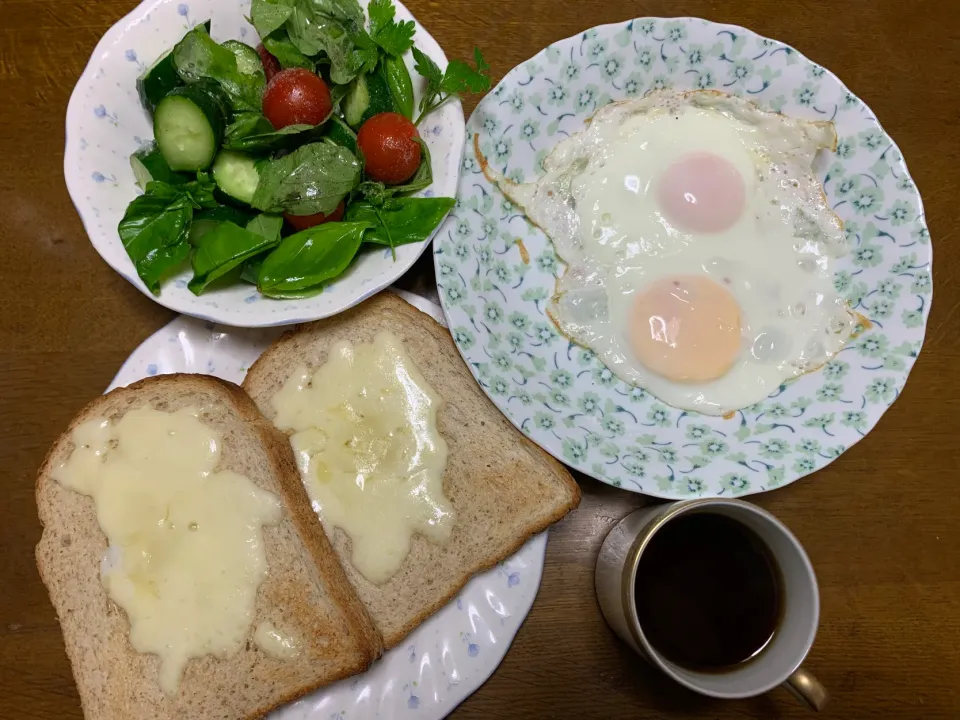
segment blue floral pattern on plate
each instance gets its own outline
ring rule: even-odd
[[[195,0],[188,4],[165,0],[147,0],[114,25],[101,39],[71,96],[67,112],[67,135],[64,170],[68,190],[94,247],[111,266],[145,294],[171,310],[226,324],[247,327],[282,325],[330,316],[358,303],[392,283],[411,267],[427,246],[427,242],[397,248],[395,257],[378,252],[364,252],[353,262],[347,272],[321,294],[309,299],[276,301],[251,293],[249,286],[239,285],[196,296],[186,287],[191,271],[185,270],[173,281],[165,284],[159,296],[153,296],[139,279],[116,231],[127,205],[138,194],[128,157],[152,138],[152,125],[137,96],[136,81],[147,66],[176,43],[190,26],[212,17],[214,37],[219,40],[238,39],[255,44],[256,33],[243,16],[249,15],[249,2],[238,3],[225,0]],[[456,191],[464,141],[464,122],[461,104],[454,99],[429,117],[423,137],[431,151],[435,181],[429,193],[453,197]],[[447,61],[437,42],[417,23],[416,45],[444,68]],[[414,20],[411,14],[396,0],[398,20]],[[415,95],[419,99],[423,84],[415,81]],[[406,58],[412,72],[412,55]]]
[[[528,541],[516,554],[493,569],[474,577],[448,605],[436,613],[406,638],[402,644],[389,651],[365,673],[324,688],[272,714],[274,720],[326,720],[330,718],[400,718],[412,720],[438,720],[448,714],[491,675],[502,660],[516,632],[530,610],[540,584],[547,536],[544,532]],[[107,389],[124,386],[148,376],[177,372],[206,373],[239,383],[258,356],[280,333],[279,328],[240,329],[180,316],[150,337],[131,354]],[[398,290],[393,291],[418,308],[445,325],[440,307],[420,297]]]
[[[535,442],[572,467],[612,485],[665,498],[743,495],[779,487],[823,467],[863,437],[898,396],[921,347],[931,300],[931,248],[920,198],[898,149],[866,106],[832,74],[787,46],[742,28],[690,18],[644,18],[621,24],[601,26],[553,44],[509,73],[471,115],[457,204],[438,234],[433,248],[440,296],[458,348],[480,385],[509,419]],[[830,203],[845,224],[850,253],[838,262],[834,285],[863,318],[859,336],[823,368],[784,385],[764,401],[723,419],[671,409],[648,393],[620,382],[591,352],[562,338],[545,313],[545,304],[564,269],[549,240],[483,177],[473,150],[474,134],[493,167],[519,182],[537,177],[542,159],[557,142],[576,130],[602,105],[664,87],[683,89],[710,88],[748,98],[765,108],[804,118],[834,121],[840,139],[835,153],[821,152],[815,165]]]

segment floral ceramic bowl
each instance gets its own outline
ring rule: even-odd
[[[870,110],[831,73],[789,47],[741,28],[691,18],[647,19],[602,26],[554,44],[511,71],[471,116],[457,205],[438,234],[434,251],[440,296],[459,349],[480,384],[503,412],[534,441],[570,466],[612,485],[667,498],[750,494],[785,485],[824,466],[862,438],[900,394],[921,346],[931,299],[931,248],[920,198],[899,151]],[[492,166],[518,182],[538,176],[542,159],[561,138],[582,128],[584,120],[606,103],[665,87],[714,89],[749,98],[761,106],[798,117],[834,121],[840,140],[834,155],[822,151],[815,166],[832,207],[845,223],[850,252],[838,261],[834,286],[870,324],[821,370],[783,385],[769,399],[722,419],[673,409],[644,391],[620,382],[591,352],[562,338],[543,310],[563,269],[548,238],[524,218],[483,176],[472,147],[474,133]]]
[[[150,64],[171,47],[194,25],[212,18],[212,34],[216,40],[237,39],[256,45],[256,33],[246,20],[250,3],[227,0],[147,0],[118,22],[102,37],[70,98],[66,121],[67,135],[64,168],[67,187],[93,245],[109,265],[155,301],[175,311],[234,326],[267,326],[288,324],[330,316],[356,304],[392,283],[411,267],[430,240],[397,248],[395,260],[389,251],[367,252],[357,257],[345,273],[315,297],[299,300],[274,300],[260,296],[251,285],[237,285],[196,296],[188,289],[189,269],[165,283],[159,296],[152,295],[138,276],[117,234],[117,225],[137,191],[128,156],[152,139],[152,123],[137,97],[136,80]],[[455,196],[464,143],[464,122],[461,104],[454,99],[426,118],[419,128],[432,153],[434,183],[423,193],[451,197]],[[415,44],[442,67],[446,67],[446,56],[432,37],[417,23]],[[410,20],[414,17],[397,1],[397,19]],[[415,80],[415,96],[418,103],[421,89]],[[414,78],[412,60],[408,55],[407,61]]]

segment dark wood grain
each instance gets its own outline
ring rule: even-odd
[[[834,695],[825,718],[960,718],[960,277],[957,197],[960,190],[960,100],[955,77],[960,61],[960,4],[955,0],[860,0],[841,3],[773,0],[601,1],[525,0],[521,2],[409,0],[408,5],[451,56],[465,56],[476,43],[483,47],[497,78],[544,46],[593,25],[647,15],[693,15],[742,25],[789,43],[835,72],[872,107],[902,149],[925,202],[936,256],[935,295],[925,346],[904,393],[869,436],[817,475],[755,500],[789,525],[809,550],[822,586],[822,626],[808,663]],[[3,478],[0,505],[0,717],[54,720],[80,717],[78,699],[54,613],[35,569],[33,550],[40,533],[34,502],[34,475],[48,446],[82,405],[104,389],[132,348],[173,317],[109,269],[89,244],[62,182],[63,119],[69,94],[102,32],[134,6],[130,0],[0,0],[0,470]],[[691,695],[653,672],[616,640],[600,616],[593,592],[593,566],[606,529],[645,500],[583,479],[583,506],[552,532],[539,598],[499,670],[453,714],[458,718],[798,718],[808,716],[783,690],[751,701],[722,703]],[[430,262],[424,259],[406,282],[418,290],[431,287]]]

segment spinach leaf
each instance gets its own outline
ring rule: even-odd
[[[254,285],[258,285],[260,272],[265,256],[259,255],[247,260],[244,264],[241,272],[240,279],[244,282]]]
[[[372,225],[363,238],[365,242],[393,247],[420,242],[428,239],[443,220],[454,204],[453,198],[396,198],[387,200],[379,207],[365,201],[354,202],[347,206],[345,221],[350,222],[366,221]]]
[[[314,60],[300,52],[291,40],[286,29],[279,29],[266,36],[262,36],[262,41],[266,50],[272,54],[278,61],[283,69],[294,67],[302,67],[315,72],[317,64]]]
[[[391,0],[371,0],[368,7],[368,12],[370,20],[370,34],[375,43],[391,56],[401,56],[412,47],[416,24],[412,21],[395,22],[395,8]]]
[[[180,185],[175,188],[188,197],[196,209],[212,209],[221,206],[214,196],[216,187],[215,183],[207,173],[201,172],[197,174],[197,180]],[[147,187],[148,191],[152,182]]]
[[[261,214],[253,219],[247,224],[246,229],[250,231],[261,235],[271,243],[270,247],[279,244],[284,220],[282,216],[276,215]],[[243,281],[256,285],[259,277],[260,268],[267,253],[263,252],[246,260],[239,278]]]
[[[330,89],[333,110],[338,110],[342,101],[346,97],[350,90],[350,85],[340,85],[334,84]]]
[[[262,115],[258,112],[242,112],[235,115],[233,120],[226,128],[224,136],[224,143],[225,147],[233,149],[231,143],[250,136],[268,133],[272,133],[274,129],[271,123]]]
[[[187,236],[193,213],[194,204],[188,195],[165,183],[153,182],[147,184],[147,193],[134,199],[127,208],[118,228],[118,234],[141,279],[152,293],[159,294],[160,282],[189,256],[190,250]]]
[[[269,35],[283,26],[287,21],[293,12],[294,0],[252,0],[250,15],[251,22],[261,39],[265,39]]]
[[[260,170],[260,179],[251,206],[266,212],[279,212],[288,211],[296,215],[309,215],[319,213],[330,213],[345,195],[358,185],[361,169],[359,160],[348,150],[330,141],[324,141],[305,145],[285,156],[266,162]]]
[[[202,236],[194,253],[192,262],[194,274],[187,287],[196,295],[202,294],[211,283],[238,267],[248,259],[279,244],[279,232],[272,238],[240,227],[231,222],[222,222]]]
[[[240,71],[235,53],[212,40],[203,26],[197,26],[185,35],[183,39],[174,48],[174,63],[179,74],[186,83],[191,84],[206,80],[212,80],[219,84],[229,101],[232,109],[236,112],[248,111],[259,112],[265,84],[263,73],[246,74]]]
[[[303,55],[313,57],[324,51],[330,62],[330,79],[337,84],[347,84],[357,75],[358,70],[352,57],[355,46],[352,36],[361,32],[364,24],[364,14],[356,0],[296,0],[293,11],[285,26],[292,42]]]
[[[219,205],[213,196],[214,184],[206,173],[198,173],[197,180],[178,185],[155,181],[148,183],[144,193],[129,204],[118,227],[118,234],[139,275],[152,293],[159,293],[161,281],[189,257],[191,246],[188,239],[194,209],[215,208]]]
[[[198,222],[205,221],[220,222],[229,221],[240,226],[245,226],[255,217],[255,213],[248,208],[244,209],[235,206],[220,205],[210,209],[201,209],[195,212],[193,224],[195,226]]]
[[[347,267],[359,249],[365,231],[371,226],[369,222],[331,222],[302,231],[284,239],[278,247],[265,258],[259,272],[258,288],[263,295],[276,298],[303,297],[320,292],[324,283],[341,274]]]
[[[228,149],[256,153],[263,153],[292,148],[318,138],[323,134],[319,127],[305,124],[291,125],[276,131],[266,118],[252,113],[243,113],[226,129],[224,147]]]
[[[260,235],[269,241],[275,244],[279,243],[284,220],[281,215],[260,214],[253,218],[246,226],[246,230]]]

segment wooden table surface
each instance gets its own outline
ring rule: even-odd
[[[753,500],[780,517],[807,547],[819,577],[822,596],[821,629],[807,663],[834,695],[824,718],[960,718],[960,285],[958,190],[960,186],[960,95],[955,78],[960,62],[960,1],[850,0],[844,3],[768,0],[723,1],[535,0],[478,3],[473,0],[409,0],[407,4],[451,56],[465,56],[479,43],[490,61],[495,79],[551,42],[594,25],[647,15],[693,15],[742,25],[785,42],[836,72],[875,112],[902,150],[924,199],[936,254],[935,299],[923,351],[902,396],[870,435],[817,475]],[[54,612],[38,576],[32,551],[41,533],[34,502],[34,476],[48,446],[82,405],[103,391],[130,351],[173,317],[113,272],[91,247],[67,194],[62,175],[64,118],[69,94],[101,34],[136,4],[131,0],[0,0],[0,390],[0,538],[3,562],[0,577],[0,718],[78,719],[80,706]],[[783,689],[749,701],[722,703],[683,691],[647,667],[613,636],[600,615],[592,588],[595,557],[606,530],[645,499],[582,478],[582,507],[551,533],[539,598],[502,664],[490,680],[453,714],[458,718],[799,718],[808,716]],[[433,282],[429,256],[422,260],[407,283],[421,289]]]

